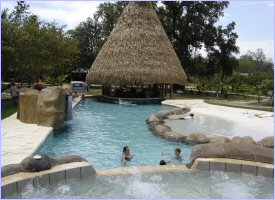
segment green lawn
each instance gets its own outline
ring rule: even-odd
[[[13,103],[11,99],[2,99],[1,114],[1,118],[2,120],[8,117],[17,112],[17,106],[13,104]]]
[[[257,98],[256,97],[246,96],[232,95],[228,95],[228,97],[226,98],[220,97],[217,99],[214,95],[198,94],[194,93],[196,94],[187,94],[181,95],[177,94],[173,94],[172,99],[212,99],[219,100],[236,101],[246,101],[257,100]],[[167,97],[169,98],[169,94]]]
[[[102,89],[100,88],[91,88],[88,92],[87,94],[89,95],[93,95],[93,96],[97,95],[101,95],[102,93]]]

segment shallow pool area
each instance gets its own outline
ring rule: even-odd
[[[146,119],[151,115],[162,110],[172,109],[175,107],[163,105],[133,105],[129,106],[96,102],[91,99],[87,99],[80,102],[73,111],[73,120],[65,124],[65,129],[61,131],[56,131],[50,134],[46,140],[36,152],[38,154],[47,154],[50,156],[58,156],[72,154],[80,155],[87,159],[96,169],[106,169],[124,166],[121,162],[122,147],[128,145],[134,155],[133,160],[127,164],[133,166],[152,165],[159,165],[159,161],[163,159],[176,163],[179,162],[173,158],[174,149],[178,147],[182,150],[183,163],[188,163],[191,147],[182,143],[169,141],[152,134],[146,123]]]
[[[132,175],[98,175],[89,180],[79,182],[77,181],[66,184],[51,185],[47,187],[39,188],[27,187],[20,196],[14,196],[10,198],[153,198],[157,199],[178,198],[229,198],[240,199],[244,198],[249,199],[273,199],[274,195],[274,179],[246,174],[234,173],[228,173],[216,171],[214,172],[192,172],[188,173],[173,172],[151,173],[140,173],[137,167],[132,170]]]
[[[185,136],[187,136],[194,132],[198,132],[206,135],[207,136],[225,136],[231,138],[235,136],[239,136],[241,137],[248,136],[252,136],[254,140],[258,141],[264,137],[261,133],[261,130],[257,130],[247,128],[236,122],[232,120],[227,120],[221,117],[213,116],[200,113],[195,113],[194,118],[189,120],[182,120],[177,118],[182,117],[187,115],[173,116],[165,120],[165,125],[169,126],[174,131],[180,133]]]

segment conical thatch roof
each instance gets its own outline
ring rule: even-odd
[[[87,81],[91,83],[106,85],[134,85],[157,84],[185,84],[187,80],[186,75],[174,50],[172,45],[169,40],[167,35],[164,30],[160,21],[150,2],[130,2],[118,20],[118,21],[107,40],[100,51],[89,72],[87,75]]]

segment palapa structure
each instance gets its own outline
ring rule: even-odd
[[[93,64],[86,78],[88,83],[99,84],[109,86],[113,85],[120,86],[142,86],[152,84],[176,84],[183,85],[187,82],[187,78],[178,58],[168,37],[164,30],[160,21],[150,2],[130,2],[124,10],[112,32],[103,46]]]

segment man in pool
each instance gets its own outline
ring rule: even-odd
[[[180,148],[176,148],[175,151],[174,155],[176,155],[170,159],[174,160],[173,161],[174,164],[174,162],[177,163],[181,163],[182,162],[181,149]],[[170,153],[167,154],[162,152],[161,154],[164,155],[168,155],[172,156],[172,154]],[[165,161],[166,163],[171,161]]]
[[[122,162],[131,161],[133,157],[133,155],[131,155],[130,150],[128,146],[124,146],[123,148],[123,152],[121,160]]]

